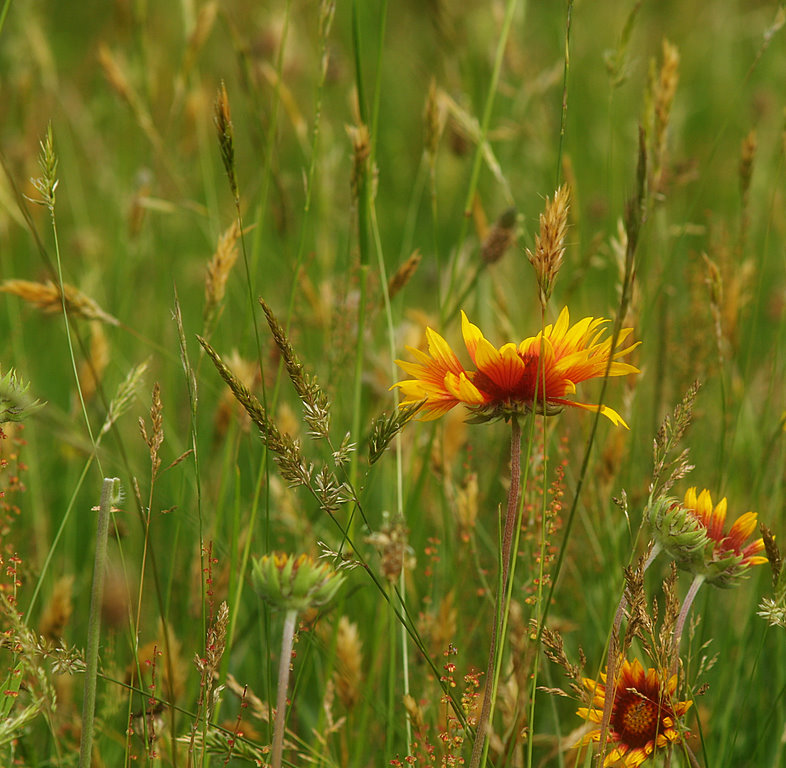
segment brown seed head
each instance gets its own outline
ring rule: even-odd
[[[412,254],[399,268],[390,279],[388,285],[388,296],[391,301],[396,294],[400,292],[409,281],[417,269],[422,259],[421,255],[416,249]]]

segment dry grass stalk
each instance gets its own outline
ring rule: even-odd
[[[214,108],[214,120],[218,137],[222,160],[236,206],[239,200],[239,194],[235,168],[234,152],[233,127],[228,96],[223,80],[219,88]]]
[[[391,300],[402,290],[412,277],[416,271],[422,259],[422,255],[416,249],[410,256],[399,268],[389,280],[388,285],[388,297]]]
[[[43,283],[39,282],[15,279],[3,281],[0,285],[0,292],[7,293],[17,296],[27,302],[32,304],[42,311],[49,314],[63,311],[63,301],[59,287],[51,281]],[[75,287],[69,284],[64,284],[65,305],[67,313],[72,317],[103,322],[115,326],[121,325],[118,320],[106,312],[92,299]]]
[[[539,289],[539,296],[542,307],[546,306],[550,298],[558,272],[561,266],[565,250],[564,240],[566,236],[570,191],[565,184],[556,190],[553,199],[547,198],[544,212],[539,216],[540,230],[535,240],[535,251],[527,250],[527,255],[535,270]]]
[[[362,650],[362,642],[359,637],[357,624],[350,622],[346,616],[342,615],[339,620],[336,643],[337,667],[335,681],[337,693],[342,703],[348,710],[353,708],[358,702],[363,679],[362,672],[363,655]]]
[[[203,315],[206,336],[215,322],[218,307],[224,299],[228,277],[238,257],[237,242],[240,236],[240,228],[238,222],[234,221],[219,237],[216,249],[207,267],[205,282],[205,305]]]
[[[150,453],[153,479],[157,477],[161,462],[159,455],[159,450],[163,442],[164,436],[162,410],[163,409],[160,394],[160,385],[156,382],[153,389],[152,396],[152,403],[150,411],[150,415],[152,427],[152,433],[148,435],[143,419],[140,416],[139,423],[140,431],[146,444],[148,445]]]
[[[259,302],[262,307],[275,342],[280,352],[291,381],[304,406],[304,418],[309,428],[309,437],[329,439],[330,412],[327,396],[320,386],[316,377],[305,373],[303,366],[289,340],[286,331],[265,301],[260,297]]]
[[[664,169],[666,150],[666,132],[670,121],[671,111],[679,79],[679,64],[680,58],[678,48],[664,38],[662,45],[662,62],[660,71],[657,81],[654,86],[654,130],[652,144],[652,188],[655,193],[662,193],[664,184]]]

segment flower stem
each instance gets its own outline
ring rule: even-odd
[[[618,645],[615,639],[619,637],[619,631],[624,613],[628,604],[624,589],[615,614],[612,633],[609,643],[606,668],[607,680],[607,690],[614,690],[616,682],[615,677],[615,672],[617,657]],[[611,718],[614,696],[606,696],[604,703],[604,707],[601,725],[601,741],[599,753],[604,756],[608,734],[608,730]],[[660,552],[662,547],[656,542],[652,547],[648,556],[642,568],[642,573],[646,572],[649,567]]]
[[[286,612],[282,638],[281,653],[279,664],[278,685],[273,737],[271,768],[281,768],[282,762],[284,732],[285,728],[287,692],[295,627],[298,611],[291,609]]]
[[[515,414],[511,419],[511,473],[501,557],[502,565],[501,578],[495,604],[495,611],[486,677],[486,683],[481,715],[477,728],[470,764],[470,768],[478,768],[483,752],[493,708],[493,701],[496,685],[495,664],[497,657],[498,630],[502,622],[502,605],[508,589],[508,577],[510,565],[511,548],[517,515],[521,465],[521,427]]]
[[[700,588],[703,584],[706,578],[705,574],[696,574],[689,588],[684,600],[673,631],[674,651],[674,658],[672,664],[672,674],[676,674],[679,655],[679,646],[686,619],[693,602]]]
[[[91,765],[94,722],[100,629],[101,606],[103,597],[104,577],[107,554],[107,541],[110,513],[116,485],[120,481],[116,478],[104,478],[98,513],[94,567],[86,649],[86,660],[79,767],[87,768]]]

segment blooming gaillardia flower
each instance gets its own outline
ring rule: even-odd
[[[640,662],[636,659],[623,662],[613,694],[613,699],[607,744],[609,748],[603,766],[615,765],[630,767],[639,766],[658,749],[681,742],[686,733],[679,721],[691,706],[693,701],[679,701],[674,698],[678,678],[675,674],[667,679],[663,674],[652,668],[645,671]],[[594,723],[601,724],[607,694],[607,676],[601,672],[600,680],[584,679],[583,683],[592,696],[591,706],[579,708],[577,714]],[[601,729],[596,727],[582,738],[577,747],[601,740]]]
[[[443,337],[430,328],[426,329],[428,353],[409,347],[417,362],[397,360],[397,364],[413,378],[396,383],[404,395],[403,404],[425,401],[421,409],[421,420],[436,419],[460,403],[472,410],[476,420],[481,421],[534,411],[547,415],[559,413],[566,405],[600,412],[616,425],[627,426],[621,416],[609,406],[579,402],[568,398],[575,394],[577,384],[590,379],[638,373],[637,367],[618,360],[632,351],[640,342],[622,348],[632,329],[621,329],[613,351],[611,338],[604,339],[606,319],[587,317],[570,326],[568,307],[564,307],[555,324],[549,324],[535,336],[527,338],[518,344],[508,343],[499,348],[494,347],[462,311],[462,334],[475,370],[466,369]]]
[[[713,507],[710,491],[704,489],[697,495],[696,488],[691,486],[685,494],[683,506],[705,532],[708,540],[703,551],[703,559],[699,562],[692,558],[690,570],[703,575],[706,581],[718,587],[732,587],[749,573],[749,569],[755,565],[766,563],[768,558],[760,554],[764,549],[763,538],[756,539],[746,545],[747,540],[756,528],[757,514],[749,511],[738,517],[727,532],[724,531],[727,509],[727,501],[725,497]]]

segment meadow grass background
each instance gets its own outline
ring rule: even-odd
[[[327,2],[118,3],[6,3],[0,58],[3,98],[0,193],[0,279],[56,282],[54,231],[48,209],[33,204],[41,142],[51,122],[58,163],[55,220],[63,276],[119,321],[117,325],[70,316],[68,326],[85,409],[80,404],[63,313],[46,314],[13,294],[0,294],[0,373],[14,368],[46,406],[19,427],[6,426],[2,541],[6,586],[27,626],[75,649],[86,645],[97,502],[103,477],[119,476],[125,495],[113,519],[98,689],[95,764],[245,764],[215,730],[213,752],[171,744],[204,715],[194,655],[204,656],[206,631],[222,600],[229,602],[230,638],[214,685],[227,684],[212,720],[232,732],[240,714],[249,754],[271,743],[266,704],[275,700],[282,615],[259,603],[245,558],[276,550],[319,555],[318,542],[352,556],[339,528],[303,489],[288,489],[259,438],[200,349],[207,264],[237,214],[213,125],[215,95],[224,80],[231,109],[244,248],[230,274],[210,342],[266,402],[281,429],[300,436],[309,459],[330,464],[330,450],[306,437],[301,412],[256,299],[261,295],[287,328],[298,356],[329,394],[333,443],[354,427],[356,485],[369,526],[343,506],[335,516],[383,584],[377,548],[402,510],[408,539],[406,605],[436,670],[453,661],[457,694],[469,687],[463,675],[485,669],[497,566],[497,510],[508,490],[508,432],[503,424],[465,425],[460,409],[435,424],[408,423],[399,446],[369,468],[366,446],[374,417],[395,407],[393,359],[421,343],[427,323],[462,349],[455,305],[479,265],[483,229],[513,205],[518,213],[516,241],[499,261],[483,269],[460,305],[495,345],[536,334],[541,321],[535,276],[527,260],[544,202],[564,180],[573,187],[566,253],[548,315],[616,317],[620,296],[619,225],[636,185],[639,134],[667,39],[679,52],[678,83],[666,130],[662,184],[650,192],[637,254],[630,322],[641,345],[635,354],[640,376],[610,380],[605,400],[628,420],[629,432],[600,422],[548,616],[574,659],[583,648],[590,678],[601,670],[625,566],[643,551],[647,535],[636,536],[651,476],[654,432],[696,378],[703,383],[685,442],[695,469],[673,492],[695,485],[728,498],[730,519],[750,509],[782,536],[784,491],[784,90],[786,59],[780,9],[772,2],[338,2],[329,28]],[[411,755],[428,765],[423,733],[409,747],[404,682],[419,705],[436,764],[449,764],[440,681],[411,640],[404,655],[400,624],[363,567],[350,570],[338,601],[301,626],[290,686],[291,765],[382,766]],[[703,589],[694,607],[695,631],[682,645],[693,748],[703,766],[784,764],[784,633],[755,615],[759,601],[772,592],[767,565],[734,590]],[[564,686],[563,673],[536,648],[530,623],[544,608],[533,597],[540,527],[534,522],[523,531],[490,765],[573,765],[577,702],[539,691],[530,721],[530,672],[545,686]],[[8,643],[0,651],[4,676],[22,660],[23,689],[4,709],[3,765],[76,765],[83,675],[55,676],[49,660]],[[545,449],[535,440],[524,508],[537,513],[558,466],[564,466],[562,508],[548,545],[559,550],[593,419],[587,412],[567,412],[548,420]],[[159,383],[163,417],[162,469],[191,449],[184,459],[151,481],[151,459],[136,421],[148,422],[153,384]],[[140,689],[174,703],[152,744],[125,732],[146,701]],[[353,196],[353,144],[346,127],[369,126],[371,175],[366,200]],[[110,403],[130,370],[147,362],[134,402],[93,448]],[[386,314],[382,286],[417,249],[423,259]],[[431,82],[439,96],[441,127],[435,156],[426,152],[426,110]],[[189,388],[173,314],[177,300],[198,399]],[[10,717],[43,698],[46,703],[30,722],[14,727]],[[654,598],[667,568],[659,559],[646,581]],[[472,171],[483,134],[497,167],[481,157],[476,184]],[[238,691],[245,685],[264,704],[241,709]],[[747,187],[739,171],[747,137],[751,176]],[[169,627],[168,658],[145,664],[164,646],[162,621]],[[577,399],[594,402],[600,387],[588,383]],[[611,501],[625,490],[630,519]],[[474,524],[460,518],[465,503],[477,510]],[[144,680],[131,674],[136,648]],[[20,635],[6,610],[3,628]]]

